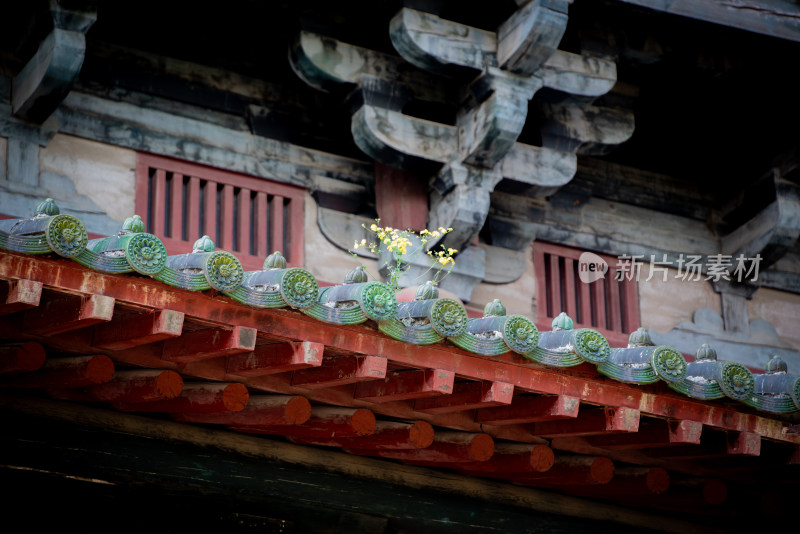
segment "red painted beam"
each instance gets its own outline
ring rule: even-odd
[[[509,425],[497,425],[479,424],[480,429],[486,433],[490,434],[493,438],[532,444],[550,444],[549,440],[538,436],[532,432],[533,425],[529,424]]]
[[[478,462],[467,462],[451,465],[450,467],[463,471],[500,474],[507,473],[517,474],[522,473],[539,473],[548,471],[554,464],[554,453],[549,446],[541,444],[496,443],[494,453],[489,460]],[[434,462],[408,462],[417,465],[434,466],[439,465]]]
[[[23,280],[10,280],[0,283],[0,316],[6,315],[30,308],[38,306],[40,302],[43,284],[40,282],[21,279]]]
[[[39,306],[25,311],[22,323],[22,330],[25,334],[41,336],[48,336],[58,334],[108,321],[112,319],[115,299],[107,296],[96,294],[92,294],[83,297],[69,296],[59,296],[55,298],[44,300]]]
[[[375,431],[377,422],[374,413],[367,409],[359,409],[325,406],[313,406],[308,420],[302,424],[289,426],[283,425],[271,426],[247,424],[239,424],[230,426],[232,430],[248,433],[278,435],[303,438],[314,438],[353,437],[370,435]]]
[[[388,450],[405,449],[422,449],[431,445],[434,438],[434,429],[430,424],[424,421],[416,421],[410,424],[401,422],[387,421],[377,421],[374,432],[370,435],[355,437],[307,438],[293,437],[289,440],[299,444],[360,449]]]
[[[48,358],[38,370],[9,378],[8,384],[17,387],[25,388],[64,389],[72,389],[104,383],[112,379],[115,371],[114,362],[106,355],[90,355],[73,357]]]
[[[118,371],[108,382],[84,388],[85,393],[95,400],[105,402],[118,402],[133,403],[155,401],[173,398],[180,394],[183,387],[183,379],[177,372],[169,370],[132,370],[128,371]]]
[[[155,310],[135,315],[117,315],[107,323],[97,325],[94,330],[92,346],[107,350],[123,350],[180,336],[183,329],[184,313],[170,310]]]
[[[378,403],[412,399],[440,395],[447,395],[452,394],[455,376],[453,372],[439,369],[424,369],[422,370],[407,370],[392,372],[387,375],[385,379],[359,383],[356,388],[354,398],[359,400]]]
[[[186,422],[228,425],[245,425],[278,426],[296,425],[305,423],[311,415],[311,406],[306,397],[286,395],[251,395],[247,405],[241,411],[224,413],[173,413],[172,417],[179,421]]]
[[[179,337],[170,339],[164,342],[162,358],[167,361],[184,363],[254,351],[257,333],[253,328],[235,326],[231,328],[212,328],[188,332]]]
[[[685,444],[700,444],[703,424],[692,421],[671,421],[649,418],[642,418],[638,432],[630,433],[607,434],[587,437],[586,440],[590,445],[611,450],[637,449]]]
[[[0,375],[11,374],[34,371],[42,367],[46,359],[46,354],[42,345],[36,342],[25,342],[23,343],[13,343],[0,346]]]
[[[608,484],[615,476],[615,464],[608,458],[600,456],[557,455],[553,465],[548,471],[540,473],[534,473],[508,474],[508,478],[518,484],[545,487],[558,487]]]
[[[451,395],[432,397],[417,399],[414,404],[414,411],[432,414],[440,414],[511,404],[514,392],[514,385],[504,382],[471,381],[455,383]]]
[[[728,432],[727,437],[727,453],[731,455],[738,455],[759,456],[761,449],[761,436],[753,432]]]
[[[320,389],[372,380],[382,379],[386,377],[387,369],[387,359],[379,356],[337,356],[323,359],[321,366],[318,368],[298,370],[293,373],[291,383],[292,385],[306,389]]]
[[[695,478],[689,479],[673,478],[670,482],[669,489],[654,499],[650,494],[633,494],[625,498],[627,503],[634,505],[641,504],[679,511],[708,511],[708,506],[719,506],[727,500],[728,494],[728,487],[722,480],[715,478]],[[752,502],[747,504],[751,506]]]
[[[699,444],[690,446],[654,447],[642,451],[653,458],[689,460],[705,460],[723,458],[735,456],[759,456],[761,451],[761,436],[755,433],[749,433],[729,431],[725,432],[714,429],[704,433]]]
[[[112,404],[114,408],[122,411],[141,412],[204,413],[237,412],[245,408],[249,399],[249,392],[244,384],[236,383],[216,383],[197,382],[193,383],[186,383],[178,396],[168,399],[134,403],[121,402]]]
[[[488,434],[477,433],[441,431],[435,433],[433,442],[429,447],[422,449],[386,450],[377,450],[346,448],[347,451],[354,454],[396,459],[408,462],[430,462],[438,464],[447,464],[485,461],[490,459],[494,452],[494,441]]]
[[[626,499],[632,497],[651,495],[661,495],[669,489],[670,483],[669,473],[661,467],[625,467],[615,469],[613,480],[603,485],[573,486],[564,490],[573,495],[594,498]]]
[[[253,351],[228,357],[226,363],[227,373],[242,376],[256,376],[286,372],[301,369],[319,367],[323,361],[324,345],[310,342],[292,342],[256,346]]]
[[[537,435],[550,438],[574,436],[585,436],[615,432],[638,432],[640,411],[622,407],[616,408],[608,408],[585,410],[578,419],[570,420],[561,420],[533,423],[533,432]]]
[[[578,415],[581,400],[575,397],[558,395],[554,396],[516,396],[509,406],[481,409],[476,413],[475,422],[497,425],[532,423],[562,419],[575,419]]]

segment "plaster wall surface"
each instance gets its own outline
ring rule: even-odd
[[[645,266],[642,271],[638,285],[640,314],[641,323],[643,327],[661,332],[667,332],[682,322],[691,321],[695,310],[699,308],[709,308],[721,315],[721,301],[719,295],[714,292],[710,282],[701,279],[696,281],[682,280],[676,277],[677,270],[669,269],[665,282],[662,273],[655,273],[651,280],[646,280],[649,274]]]
[[[800,351],[800,295],[766,288],[762,288],[756,291],[752,299],[747,302],[748,317],[750,321],[761,320],[769,322],[774,328],[781,340],[790,344],[793,349]],[[751,331],[751,336],[758,336],[762,332]],[[796,373],[799,369],[794,369]]]
[[[4,181],[7,180],[7,141],[5,137],[0,137],[0,181]]]
[[[472,294],[472,299],[467,307],[476,309],[482,312],[486,304],[495,299],[500,299],[506,309],[507,315],[518,314],[536,321],[536,281],[534,273],[532,243],[525,249],[525,269],[523,273],[516,281],[506,284],[494,284],[482,283],[477,285]]]
[[[361,257],[357,260],[341,249],[333,245],[320,231],[317,221],[317,203],[307,192],[304,203],[305,207],[304,222],[305,231],[304,254],[306,264],[304,267],[321,282],[326,282],[334,284],[341,284],[349,271],[360,265],[365,266],[371,280],[383,281],[378,272],[378,266],[376,261]],[[359,236],[353,236],[354,240]]]
[[[65,178],[73,185],[74,194],[85,199],[86,210],[90,210],[93,204],[98,227],[101,224],[99,220],[104,216],[118,223],[122,222],[128,217],[134,214],[136,151],[62,134],[57,134],[48,145],[40,150],[40,176],[45,187],[69,193],[67,186],[63,183]],[[89,228],[87,222],[87,229],[100,233],[97,229]],[[119,228],[113,228],[111,232],[116,233]]]

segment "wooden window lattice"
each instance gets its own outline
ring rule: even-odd
[[[281,251],[291,266],[303,266],[303,217],[304,189],[263,179],[147,154],[139,154],[136,175],[136,212],[142,215],[148,231],[162,239],[170,255],[190,252],[193,243],[203,235],[210,235],[218,250],[226,250],[235,254],[246,270],[260,270],[268,254],[276,250]]]
[[[553,318],[563,311],[573,319],[575,328],[592,328],[602,332],[613,346],[627,346],[628,335],[640,326],[637,285],[635,279],[615,280],[618,259],[614,257],[598,255],[608,263],[609,270],[604,278],[588,284],[581,281],[579,275],[579,260],[582,250],[537,241],[534,245],[534,266],[537,282],[537,316],[541,327],[548,329]]]

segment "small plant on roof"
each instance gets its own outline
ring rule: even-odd
[[[423,229],[418,233],[412,230],[402,230],[390,227],[380,227],[380,218],[368,227],[362,223],[363,228],[375,235],[375,240],[362,239],[354,242],[353,250],[349,252],[357,259],[356,250],[363,247],[377,254],[382,247],[392,256],[391,261],[385,264],[390,274],[388,284],[391,289],[395,292],[399,290],[399,281],[402,273],[408,269],[411,263],[406,259],[423,251],[431,260],[430,269],[435,271],[432,282],[437,285],[452,269],[455,263],[454,257],[459,250],[438,245],[429,248],[428,243],[438,241],[454,229],[441,227],[434,230]]]

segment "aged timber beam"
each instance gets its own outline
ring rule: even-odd
[[[162,358],[167,361],[183,363],[250,352],[255,349],[257,331],[251,328],[235,326],[231,328],[210,328],[186,333],[179,337],[169,339],[163,343]]]
[[[346,451],[353,454],[395,459],[411,463],[420,462],[440,464],[448,464],[468,462],[482,462],[490,459],[494,453],[495,445],[493,438],[487,434],[462,432],[439,431],[435,433],[433,441],[427,448],[417,449],[380,450],[347,448]]]
[[[585,410],[579,418],[555,420],[533,423],[534,433],[543,437],[554,438],[573,436],[587,436],[614,432],[637,433],[639,426],[640,411],[633,409],[621,407],[615,408],[607,407],[602,409]]]
[[[67,389],[75,389],[107,382],[112,378],[115,372],[115,366],[112,360],[106,355],[89,355],[85,356],[77,356],[49,358],[37,369],[20,375],[4,378],[3,384],[21,388]]]
[[[488,460],[479,462],[466,462],[449,466],[460,471],[475,474],[493,473],[497,474],[542,473],[547,471],[553,467],[555,459],[554,453],[549,446],[542,444],[524,444],[503,442],[505,443],[496,443],[494,453]],[[412,462],[416,465],[436,466],[436,462]]]
[[[615,469],[614,478],[606,484],[601,486],[572,486],[564,490],[569,494],[586,497],[598,497],[622,500],[626,500],[630,497],[649,495],[659,495],[665,493],[669,488],[671,479],[668,471],[660,467],[622,467]]]
[[[514,73],[532,75],[553,54],[562,38],[568,22],[568,0],[532,0],[523,5],[497,29],[497,53],[499,66]]]
[[[520,424],[563,419],[573,419],[578,417],[579,413],[580,402],[578,398],[564,395],[542,396],[518,396],[513,399],[510,405],[501,407],[480,409],[476,412],[475,421],[483,424],[498,425]]]
[[[57,386],[46,390],[48,394],[55,398],[80,402],[141,403],[174,398],[180,393],[183,387],[183,378],[176,371],[156,369],[115,371],[110,379],[97,384],[89,385],[80,389],[67,386]]]
[[[511,74],[497,68],[489,68],[469,86],[469,104],[461,108],[457,121],[459,136],[459,159],[464,164],[477,166],[483,168],[492,168],[503,159],[514,144],[521,133],[527,119],[528,102],[542,85],[541,81],[535,78]]]
[[[692,0],[622,0],[628,3],[676,15],[683,16],[794,41],[800,41],[800,7],[795,3],[784,0],[760,0],[756,2],[728,2],[717,0],[706,2],[696,2]]]
[[[417,399],[414,404],[414,411],[431,414],[442,414],[510,404],[513,398],[514,388],[512,384],[497,381],[489,382],[482,381],[478,382],[456,382],[453,387],[453,393],[449,395]]]
[[[567,101],[565,102],[537,102],[538,108],[544,118],[540,128],[543,146],[555,150],[592,155],[604,155],[611,149],[629,139],[634,132],[635,122],[633,113],[628,110]]]
[[[640,421],[639,429],[636,433],[628,434],[611,434],[585,437],[587,443],[593,446],[610,450],[619,450],[666,446],[683,444],[692,445],[700,444],[703,427],[701,423],[685,420],[674,420],[670,421],[659,419],[645,418]]]
[[[402,58],[361,47],[309,32],[303,30],[296,38],[290,47],[290,64],[296,74],[310,86],[326,92],[341,90],[343,84],[358,84],[363,76],[380,77],[388,82],[400,84],[408,88],[416,98],[438,102],[445,102],[448,98],[443,85],[408,65]]]
[[[407,370],[388,373],[384,380],[374,380],[358,383],[354,393],[354,398],[359,400],[380,403],[452,394],[455,374],[451,371],[436,369],[422,369],[420,370]]]
[[[113,316],[115,299],[101,294],[84,295],[80,296],[52,294],[35,308],[31,308],[23,312],[21,331],[26,334],[40,336],[49,336],[87,327],[100,323],[110,321]]]
[[[334,447],[361,449],[377,449],[384,450],[407,449],[424,449],[431,445],[434,439],[434,427],[425,421],[415,421],[411,423],[388,421],[377,421],[374,432],[368,435],[352,437],[333,436],[329,438],[311,438],[291,437],[289,441],[299,444]]]
[[[97,18],[96,8],[68,8],[56,0],[50,0],[49,7],[54,27],[39,45],[38,50],[12,81],[11,103],[13,116],[38,124],[43,123],[57,108],[69,92],[82,66],[86,49],[85,34],[93,24]]]
[[[466,79],[471,79],[488,67],[502,67],[498,61],[498,33],[472,27],[409,8],[404,8],[390,21],[390,37],[398,52],[409,62],[427,71],[447,74],[463,72]],[[613,61],[576,54],[552,48],[538,68],[526,75],[540,79],[543,86],[554,91],[584,97],[597,97],[609,92],[616,82],[616,66]]]
[[[372,434],[376,429],[377,422],[374,413],[370,410],[362,408],[346,408],[330,406],[315,406],[311,408],[309,417],[305,422],[297,424],[281,425],[272,425],[254,424],[246,420],[229,426],[232,430],[247,433],[288,436],[302,438],[321,438],[366,436]]]
[[[5,343],[0,346],[0,375],[15,374],[38,370],[46,362],[46,353],[43,346],[39,343],[35,342]]]
[[[108,322],[95,326],[92,343],[95,347],[108,350],[123,350],[180,336],[182,332],[184,313],[168,310],[154,310],[149,312],[133,315],[117,315]]]
[[[340,356],[338,357],[324,358],[320,367],[295,371],[292,375],[291,384],[300,388],[311,389],[321,389],[366,381],[378,380],[386,378],[388,362],[386,358],[378,356]]]
[[[252,352],[228,356],[226,363],[226,369],[229,374],[241,376],[255,376],[293,371],[294,370],[319,367],[323,361],[324,345],[318,343],[304,342],[291,342],[287,343],[277,343],[266,345],[257,345]]]
[[[23,280],[11,280],[0,282],[0,316],[8,315],[15,312],[34,307],[39,305],[42,292],[42,283],[21,279]]]
[[[249,393],[245,385],[238,383],[225,383],[191,382],[185,384],[179,395],[171,398],[146,402],[116,402],[112,403],[113,408],[122,411],[139,412],[204,413],[235,412],[244,409],[249,400]]]
[[[242,410],[216,413],[177,412],[171,415],[176,421],[225,425],[239,425],[244,424],[265,426],[286,426],[306,423],[311,415],[311,405],[305,397],[288,395],[250,395],[247,404]]]
[[[721,239],[721,253],[735,257],[741,256],[750,259],[760,255],[760,269],[765,269],[780,259],[797,243],[800,236],[800,186],[782,176],[780,169],[776,168],[757,183],[762,187],[769,187],[774,193],[774,200],[751,218]]]
[[[603,456],[588,456],[559,454],[555,456],[553,465],[548,471],[539,472],[505,473],[507,478],[520,485],[543,487],[554,487],[558,488],[591,485],[605,485],[613,479],[615,474],[615,466],[612,460]],[[492,474],[493,478],[499,478],[501,474]]]

